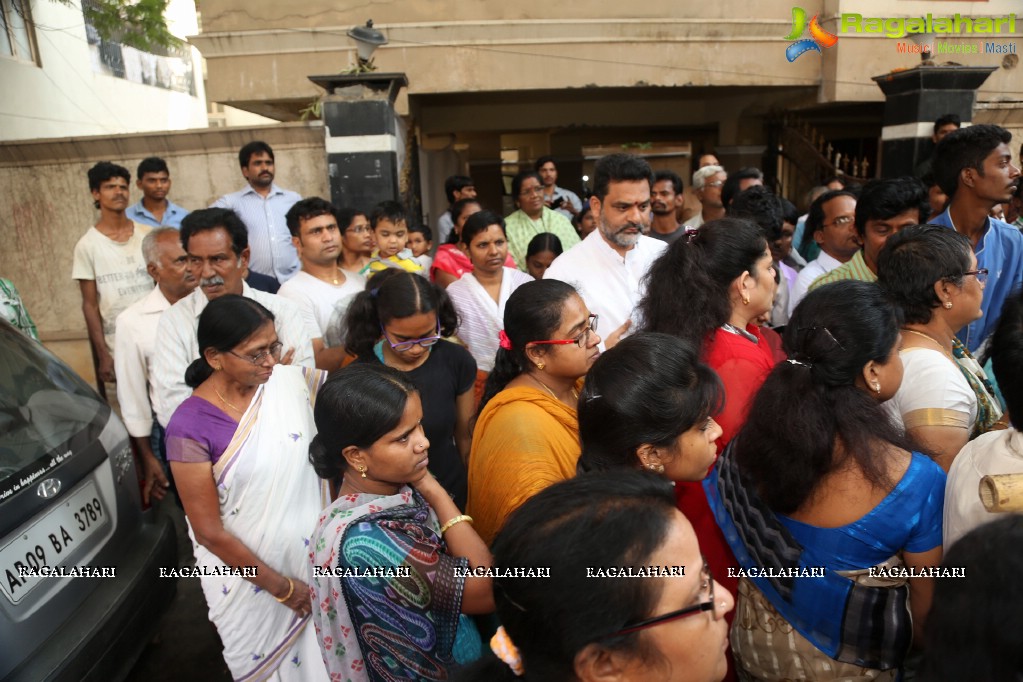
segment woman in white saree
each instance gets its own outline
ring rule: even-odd
[[[326,372],[279,364],[282,346],[277,337],[271,313],[254,300],[228,294],[211,301],[199,318],[198,338],[202,356],[190,366],[185,379],[195,391],[175,412],[167,427],[168,456],[188,521],[198,570],[210,614],[224,645],[224,658],[235,680],[327,680],[310,616],[308,545],[321,509],[329,503],[329,492],[307,461],[308,445],[316,431],[311,407]]]
[[[460,322],[457,333],[475,359],[478,367],[477,386],[481,389],[486,377],[493,368],[498,344],[498,335],[503,326],[504,307],[511,293],[521,285],[534,279],[527,273],[505,266],[508,250],[504,219],[487,209],[471,215],[461,230],[459,246],[472,262],[473,269],[448,286],[447,292],[458,313]],[[477,390],[477,400],[481,391]]]

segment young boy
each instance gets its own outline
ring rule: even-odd
[[[388,268],[399,268],[419,274],[425,274],[422,267],[414,258],[413,252],[407,248],[408,236],[405,213],[401,205],[393,201],[384,201],[377,205],[370,214],[370,223],[377,248],[370,261],[361,272],[368,279],[378,272]]]
[[[409,228],[408,241],[408,247],[412,252],[415,260],[422,268],[424,273],[428,273],[431,269],[433,258],[428,254],[432,248],[432,231],[428,225],[416,225]]]

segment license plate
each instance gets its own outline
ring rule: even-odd
[[[43,566],[55,567],[66,563],[68,558],[90,537],[105,528],[109,522],[109,513],[101,502],[95,483],[90,481],[82,488],[62,501],[16,538],[0,549],[0,588],[9,601],[17,603],[47,578],[40,576],[23,576],[20,569],[38,569]]]

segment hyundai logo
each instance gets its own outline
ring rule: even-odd
[[[62,487],[62,484],[60,480],[56,478],[51,478],[41,482],[37,488],[37,495],[43,498],[47,499],[55,497],[60,491]]]

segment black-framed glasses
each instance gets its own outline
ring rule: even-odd
[[[700,589],[702,594],[705,590],[708,595],[708,599],[697,604],[654,617],[630,623],[621,629],[599,638],[600,640],[621,636],[651,627],[683,618],[696,613],[713,611],[715,607],[714,580],[705,557],[702,556],[703,564],[701,575],[703,582]]]
[[[974,275],[976,278],[979,284],[985,284],[989,271],[987,268],[977,268],[979,269],[964,272],[962,276]]]
[[[574,343],[581,348],[584,348],[590,337],[591,332],[595,333],[597,329],[599,318],[599,314],[591,314],[588,316],[587,327],[578,335],[570,339],[533,341],[529,343],[541,345],[566,345]]]
[[[401,341],[397,343],[392,342],[382,324],[380,327],[384,338],[393,350],[397,352],[404,352],[409,350],[417,344],[425,348],[434,345],[442,338],[440,332],[440,325],[438,321],[435,335],[420,338]]]
[[[228,352],[238,358],[249,362],[254,365],[262,365],[268,357],[273,357],[275,361],[279,361],[284,344],[278,341],[272,344],[266,349],[254,355],[243,355],[236,353],[232,350]]]

